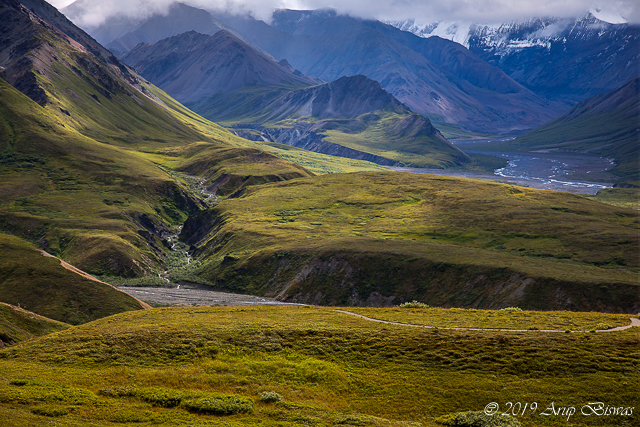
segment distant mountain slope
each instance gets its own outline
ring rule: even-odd
[[[387,165],[401,164],[406,165],[443,167],[463,164],[470,159],[444,139],[425,117],[416,115],[375,82],[363,76],[345,77],[331,83],[315,86],[314,81],[301,75],[295,75],[288,69],[255,50],[223,29],[212,36],[189,32],[160,41],[152,45],[140,45],[123,57],[145,77],[197,112],[211,119],[235,128],[236,133],[250,139],[279,142],[317,152],[370,161]]]
[[[501,71],[489,66],[467,50],[449,43],[445,45],[410,35],[392,34],[399,31],[374,21],[365,21],[345,16],[338,16],[334,11],[298,11],[280,10],[275,13],[271,27],[237,18],[225,20],[226,24],[275,57],[286,57],[293,66],[308,75],[331,81],[343,76],[362,74],[378,82],[389,92],[417,113],[442,117],[445,121],[458,124],[470,130],[507,132],[516,129],[524,129],[541,124],[555,117],[561,110],[513,81]],[[438,63],[425,56],[422,51],[432,51],[432,58],[449,56]],[[435,54],[434,50],[452,49],[453,53]],[[414,46],[422,43],[430,47],[421,49]],[[411,43],[407,41],[407,36],[416,40]]]
[[[609,24],[590,14],[577,18],[536,18],[524,21],[505,23],[493,26],[476,24],[466,25],[455,23],[432,23],[418,26],[414,21],[394,22],[390,24],[423,37],[438,36],[459,42],[491,64],[498,67],[514,79],[536,93],[549,99],[557,99],[572,104],[590,96],[614,90],[637,75],[640,65],[640,26],[631,24]]]
[[[617,166],[611,171],[624,179],[640,180],[640,75],[620,88],[610,93],[597,95],[580,102],[556,119],[521,136],[509,143],[509,148],[544,150],[561,150],[585,152],[615,159]]]
[[[295,75],[271,59],[258,52],[227,31],[221,30],[211,37],[191,31],[162,40],[152,45],[140,45],[123,56],[122,60],[135,68],[145,77],[183,103],[189,104],[209,98],[218,93],[225,94],[248,86],[257,89],[267,87],[289,89],[315,84],[315,80]]]
[[[296,69],[307,75],[330,82],[344,76],[363,75],[379,82],[382,87],[417,113],[426,115],[476,131],[505,132],[532,128],[556,117],[564,108],[540,98],[514,81],[500,70],[490,66],[466,49],[448,42],[437,43],[417,37],[380,23],[341,16],[330,10],[314,11],[296,11],[280,10],[275,13],[272,25],[247,17],[219,13],[216,18],[250,45],[255,46],[278,60],[284,58]],[[91,30],[96,37],[113,25],[117,25],[117,19]]]
[[[98,27],[92,33],[96,40],[112,51],[123,55],[140,43],[151,44],[163,39],[192,30],[204,34],[212,35],[224,27],[217,19],[204,10],[187,6],[181,3],[174,3],[169,7],[167,15],[155,14],[144,20],[119,15],[112,19],[109,24]],[[90,2],[76,1],[62,10],[65,15],[73,17],[83,13],[85,8],[92,8]]]
[[[234,127],[240,129],[249,124],[249,131],[245,130],[241,135],[271,140],[318,152],[372,161],[383,165],[406,165],[420,167],[449,167],[463,164],[470,161],[469,157],[453,146],[435,129],[427,118],[414,113],[383,89],[380,84],[364,76],[341,77],[333,82],[291,91],[278,97],[263,108],[246,117],[238,118]]]

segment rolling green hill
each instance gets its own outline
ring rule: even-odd
[[[0,250],[3,256],[0,260],[0,300],[52,319],[71,324],[83,323],[124,311],[148,308],[145,304],[107,284],[98,282],[68,269],[62,266],[59,259],[45,256],[32,244],[13,236],[0,233]],[[33,320],[15,321],[8,319],[15,328],[10,328],[6,335],[17,341],[41,334],[37,331],[48,331],[61,329],[59,327],[37,319]]]
[[[413,427],[438,427],[457,412],[482,411],[489,402],[497,402],[503,411],[509,409],[507,402],[535,402],[537,406],[509,418],[489,418],[496,427],[567,426],[611,426],[630,427],[637,424],[637,415],[585,416],[579,409],[590,402],[602,402],[608,407],[637,407],[639,342],[637,329],[602,333],[547,333],[535,330],[515,332],[430,329],[372,322],[327,308],[303,307],[168,308],[121,314],[0,350],[0,416],[7,427],[55,424],[91,426],[131,425],[182,426],[186,425],[239,427],[249,425],[291,427],[300,425],[360,427],[365,426]],[[568,328],[590,314],[571,313],[575,318],[537,312],[458,311],[423,309],[407,313],[416,324],[426,320],[446,323],[452,314],[466,324],[478,324],[473,319],[507,316],[513,320],[526,317],[528,326],[541,326],[540,320]],[[573,416],[541,416],[553,401],[554,407],[576,407]],[[390,314],[381,308],[367,313],[374,318],[385,318]],[[610,316],[594,314],[593,322],[610,322]],[[468,423],[462,426],[489,425]]]
[[[33,338],[51,333],[67,329],[70,325],[44,317],[10,304],[0,303],[0,348],[8,345],[13,344]]]

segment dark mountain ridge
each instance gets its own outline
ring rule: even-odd
[[[122,57],[123,60],[138,70],[143,76],[164,89],[180,102],[192,103],[206,99],[218,93],[225,94],[249,86],[259,88],[268,86],[292,88],[315,84],[314,80],[294,74],[263,54],[259,53],[229,32],[222,30],[210,36],[191,31],[159,41],[151,45],[141,44]]]
[[[308,75],[331,81],[343,76],[361,74],[379,82],[388,91],[414,111],[426,115],[438,116],[469,129],[506,131],[530,127],[550,120],[561,111],[559,106],[550,104],[515,82],[501,71],[487,64],[464,48],[451,42],[442,40],[436,43],[398,30],[375,21],[369,21],[338,15],[333,10],[313,11],[299,11],[281,10],[274,13],[271,26],[240,22],[238,18],[227,23],[246,38],[275,57],[286,57],[292,65]],[[423,52],[438,60],[440,64],[430,60]],[[436,54],[440,50],[451,53]],[[412,43],[406,42],[406,38],[412,38]],[[419,48],[420,43],[428,46]]]

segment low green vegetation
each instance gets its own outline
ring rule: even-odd
[[[195,307],[191,308],[164,308],[119,314],[0,350],[0,415],[7,426],[43,425],[53,421],[62,425],[104,426],[113,425],[224,425],[232,427],[258,423],[267,426],[416,426],[435,427],[438,421],[471,419],[477,415],[464,413],[481,411],[491,402],[497,402],[502,411],[509,409],[508,402],[537,403],[539,409],[510,416],[524,427],[568,425],[566,416],[544,416],[539,414],[551,405],[578,407],[578,412],[570,418],[571,426],[634,426],[637,416],[591,417],[579,414],[580,407],[589,402],[601,402],[612,407],[636,407],[640,341],[636,329],[607,333],[572,333],[464,331],[416,328],[373,322],[324,308],[304,307]],[[562,324],[548,313],[548,323]],[[450,313],[440,310],[441,324]],[[474,314],[469,311],[468,323],[473,324]]]
[[[595,196],[591,196],[589,197],[600,202],[612,205],[636,210],[640,209],[640,188],[636,187],[637,188],[611,188],[599,190]]]
[[[352,174],[334,174],[250,188],[241,198],[227,199],[189,219],[181,235],[185,242],[198,248],[193,255],[203,263],[198,275],[221,289],[331,305],[369,305],[369,297],[378,304],[398,304],[415,299],[430,305],[471,306],[490,308],[513,306],[530,309],[553,309],[631,311],[637,296],[639,215],[637,211],[602,204],[580,196],[464,179],[413,174],[363,172]],[[564,291],[565,298],[556,298],[558,286]]]
[[[486,310],[453,308],[428,308],[410,307],[413,309],[407,309],[402,306],[395,308],[373,308],[355,307],[347,308],[346,310],[376,319],[415,325],[422,325],[436,327],[499,329],[564,330],[568,328],[573,330],[586,331],[593,329],[600,330],[608,329],[619,326],[626,326],[630,324],[629,315],[591,312],[541,311]]]
[[[468,412],[460,412],[437,418],[435,420],[437,424],[449,426],[468,427],[521,427],[521,423],[520,423],[509,415],[488,415],[483,412],[478,411],[474,412],[470,411]]]
[[[406,302],[399,305],[400,308],[428,308],[429,306],[428,304],[422,303],[414,300],[410,302]]]

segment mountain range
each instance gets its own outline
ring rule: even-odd
[[[312,11],[281,10],[276,12],[270,25],[246,16],[218,14],[216,19],[247,43],[260,49],[277,60],[286,59],[291,66],[305,74],[328,82],[344,76],[364,75],[380,83],[382,87],[415,112],[442,121],[456,124],[471,131],[506,132],[531,128],[550,120],[562,111],[562,106],[543,99],[514,81],[498,68],[493,67],[463,47],[445,40],[437,41],[421,38],[376,21],[363,20],[337,14],[332,10]],[[105,34],[112,23],[108,21],[99,27],[88,30],[94,34]],[[163,18],[154,16],[137,24],[133,32]],[[104,38],[103,43],[109,44],[116,39]],[[203,10],[199,12],[203,17],[212,15]],[[74,8],[67,8],[71,17]]]
[[[548,99],[563,101],[570,105],[588,97],[615,90],[639,74],[640,66],[640,25],[623,23],[609,24],[590,13],[584,16],[573,18],[538,18],[495,25],[436,22],[420,26],[413,21],[389,22],[394,26],[422,37],[436,36],[458,42],[489,63],[501,69],[511,77],[534,92]]]
[[[279,142],[317,152],[370,161],[387,165],[444,167],[464,164],[470,161],[469,157],[454,147],[433,127],[428,119],[411,111],[376,82],[364,76],[344,77],[333,82],[318,85],[316,81],[278,63],[256,50],[224,29],[211,36],[188,32],[149,45],[141,44],[123,56],[123,60],[135,68],[146,78],[195,111],[212,120],[234,128],[235,133],[250,139]]]

